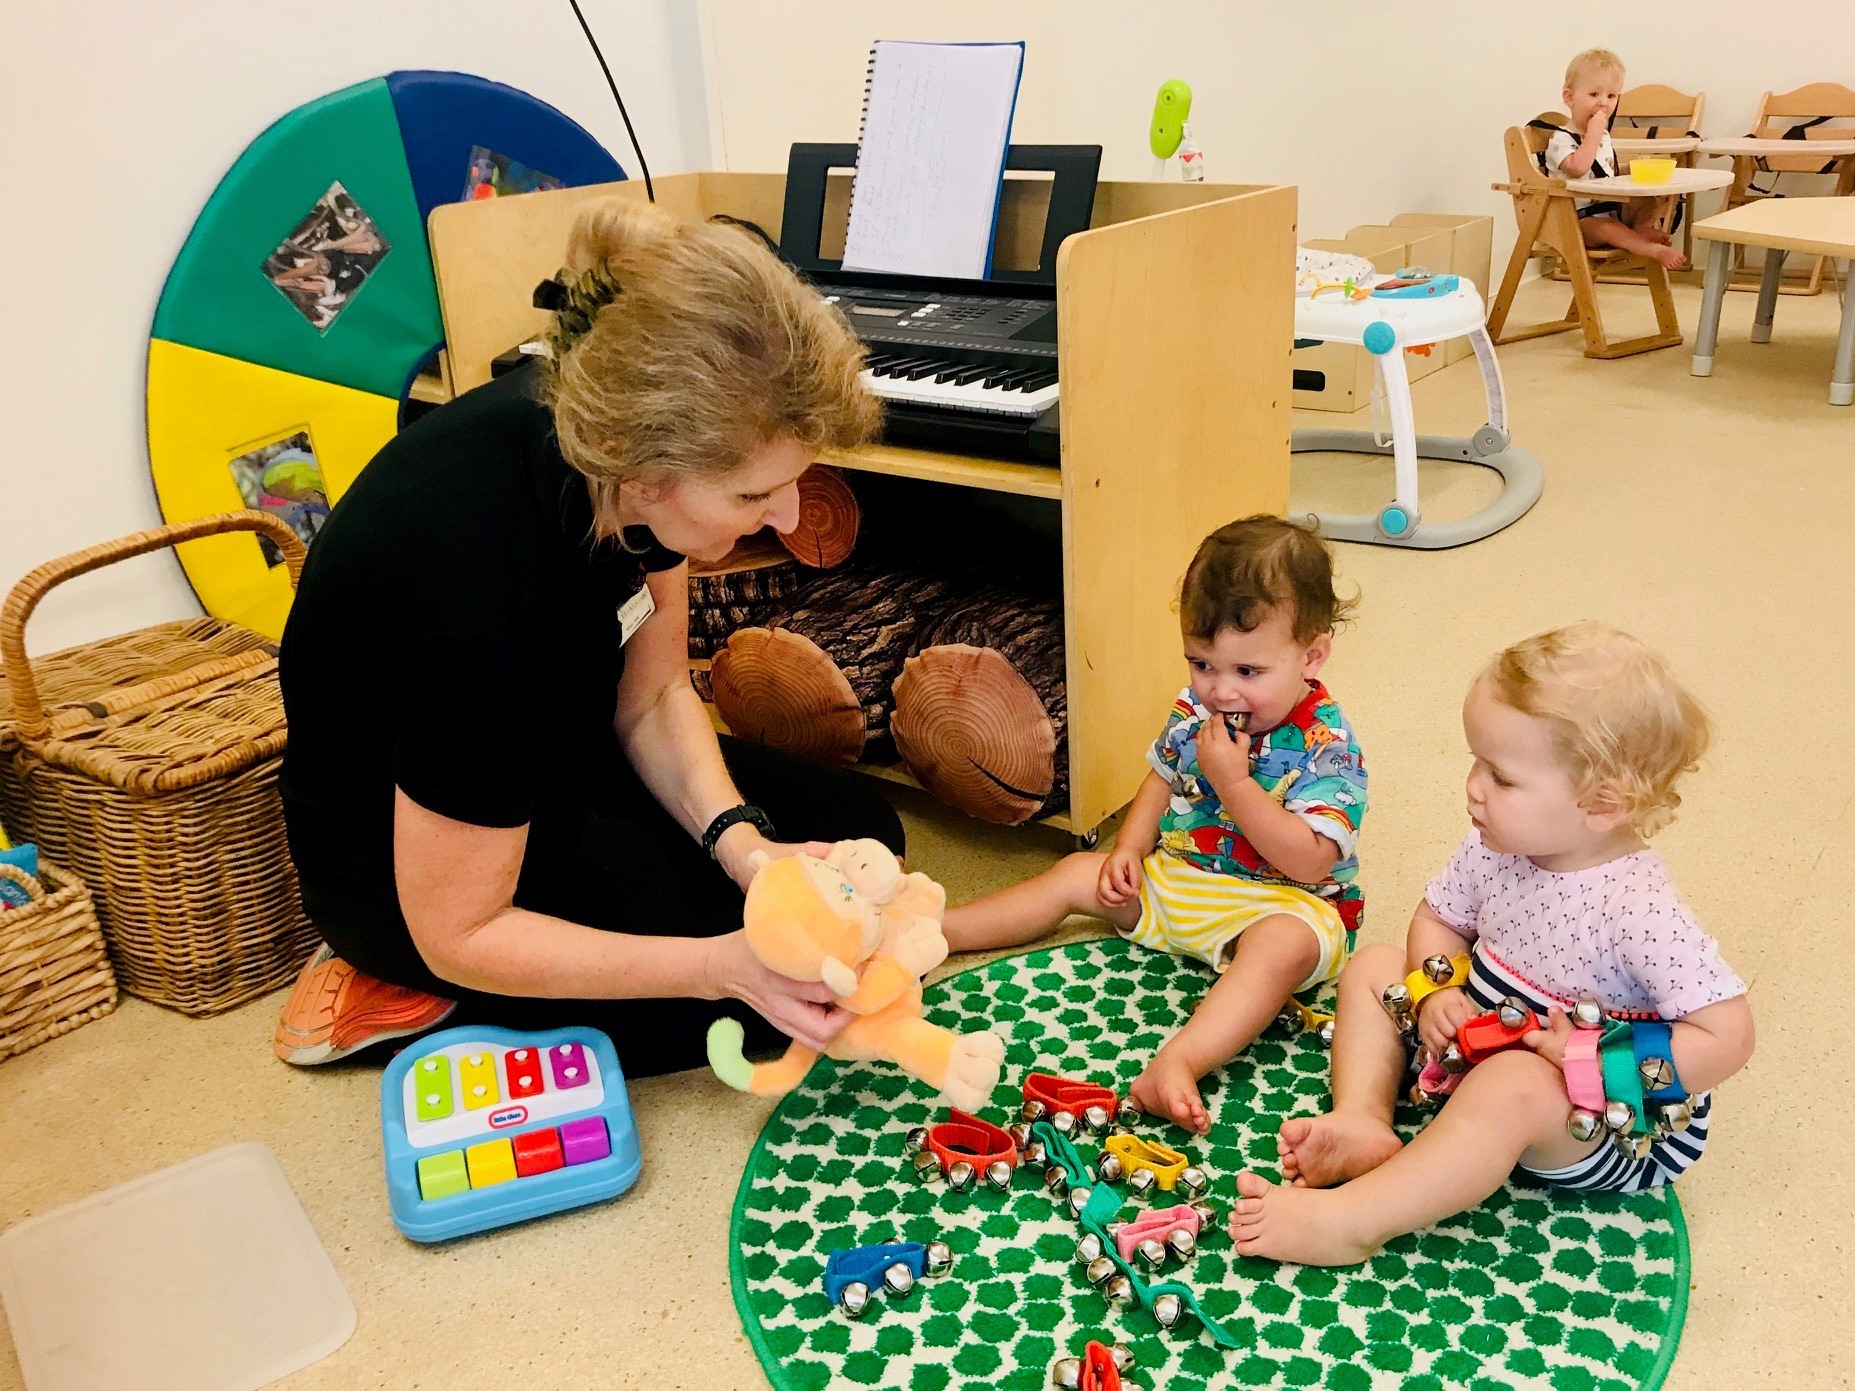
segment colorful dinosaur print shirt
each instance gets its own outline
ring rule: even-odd
[[[1298,886],[1333,903],[1350,934],[1357,931],[1363,916],[1363,897],[1357,885],[1356,841],[1367,805],[1367,776],[1360,749],[1337,704],[1320,683],[1315,682],[1284,723],[1253,738],[1251,775],[1274,799],[1337,847],[1339,857],[1325,881]],[[1177,697],[1164,729],[1149,752],[1149,763],[1173,793],[1160,822],[1159,849],[1205,870],[1268,883],[1294,883],[1263,858],[1236,823],[1226,818],[1218,795],[1198,767],[1195,745],[1198,730],[1211,715],[1188,687]]]

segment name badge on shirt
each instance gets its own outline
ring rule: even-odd
[[[654,600],[648,587],[643,587],[617,608],[617,616],[621,629],[620,646],[624,646],[655,610]]]

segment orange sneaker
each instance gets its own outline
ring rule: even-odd
[[[364,974],[336,956],[328,944],[322,944],[303,967],[279,1019],[273,1039],[273,1052],[279,1060],[297,1066],[312,1066],[338,1059],[378,1042],[423,1033],[449,1016],[457,1005],[432,994],[383,982]]]

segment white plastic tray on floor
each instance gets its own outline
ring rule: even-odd
[[[0,1292],[28,1391],[253,1391],[331,1354],[352,1336],[355,1309],[272,1150],[258,1143],[233,1144],[21,1223],[0,1235]]]

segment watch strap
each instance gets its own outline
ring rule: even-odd
[[[702,849],[711,859],[715,857],[716,846],[721,836],[734,825],[746,822],[753,824],[770,840],[776,837],[771,819],[764,810],[750,804],[742,803],[721,812],[710,822],[701,839]]]

